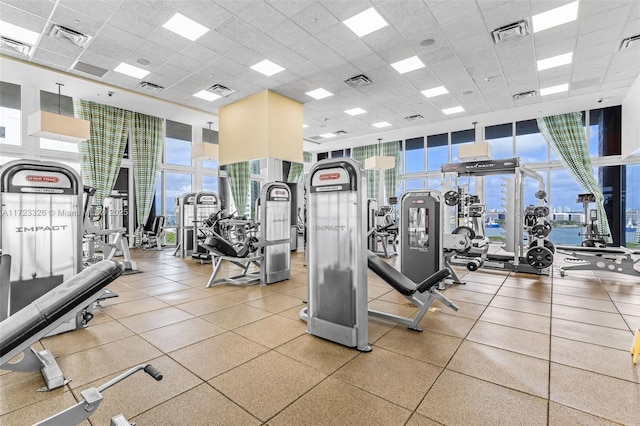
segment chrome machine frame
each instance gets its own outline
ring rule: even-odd
[[[261,284],[269,284],[289,279],[291,275],[290,262],[291,230],[291,193],[288,185],[278,182],[270,182],[262,186],[260,197],[260,241],[257,245],[262,247],[262,261],[260,270]]]
[[[191,256],[194,249],[194,236],[193,238],[194,230],[193,222],[194,220],[194,213],[195,193],[191,192],[190,193],[186,193],[176,198],[175,206],[177,243],[174,255],[178,255],[183,258]]]

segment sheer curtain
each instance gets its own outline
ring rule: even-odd
[[[384,176],[384,185],[387,198],[395,196],[398,189],[401,166],[401,141],[390,142],[381,144],[381,156],[390,156],[395,158],[395,167],[392,169],[383,170]],[[385,205],[389,200],[380,200]]]
[[[364,162],[367,158],[378,155],[378,145],[369,145],[360,147],[352,148],[351,153],[351,157],[359,162],[363,168],[364,166]],[[366,170],[365,173],[367,177],[367,198],[378,198],[379,179],[378,170]]]
[[[241,216],[246,213],[247,199],[249,194],[250,180],[250,162],[246,161],[244,162],[236,163],[227,165],[227,171],[231,192],[236,208],[237,214]]]
[[[598,218],[598,229],[601,234],[610,235],[611,231],[604,207],[604,197],[594,176],[589,153],[589,147],[583,127],[581,113],[576,112],[560,115],[538,118],[537,122],[541,133],[569,173],[582,187],[586,191],[595,195]],[[610,236],[605,241],[612,242]]]

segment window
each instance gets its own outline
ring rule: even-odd
[[[204,175],[202,177],[202,190],[204,191],[208,191],[218,193],[218,177],[216,176]]]
[[[191,147],[192,143],[191,130],[191,126],[186,124],[175,122],[170,120],[166,120],[166,135],[165,156],[164,163],[168,164],[186,166],[191,166]]]
[[[78,143],[47,139],[45,138],[40,138],[40,148],[43,149],[53,150],[66,152],[79,153],[79,145]]]
[[[192,191],[192,174],[169,172],[165,172],[165,191],[164,202],[166,217],[165,221],[167,226],[176,226],[176,213],[175,208],[176,198],[188,192]]]
[[[441,165],[449,163],[448,154],[448,133],[433,135],[427,137],[427,171],[441,171]]]
[[[474,143],[475,139],[475,129],[469,129],[467,130],[459,131],[451,133],[451,138],[452,152],[451,154],[452,158],[452,162],[461,162],[458,158],[458,148],[461,144],[465,144]]]
[[[514,154],[513,149],[513,134],[512,123],[501,124],[503,125],[487,126],[485,129],[485,140],[491,145],[492,155],[492,159],[513,158]]]
[[[257,212],[255,210],[256,205],[256,201],[260,196],[261,182],[258,180],[252,179],[251,182],[249,194],[248,198],[248,205],[245,211],[247,216],[249,216],[255,220],[260,220],[257,216]]]
[[[260,164],[261,160],[257,159],[259,160],[251,160],[250,163],[250,173],[253,175],[259,175],[261,172],[261,168]]]
[[[21,86],[4,82],[0,82],[0,144],[21,146]]]
[[[425,170],[424,145],[424,140],[423,136],[418,138],[408,139],[405,142],[405,172],[408,173],[422,172]]]
[[[420,190],[425,189],[425,181],[424,177],[419,179],[405,179],[404,182],[405,192],[411,190]]]
[[[331,158],[340,158],[344,157],[344,150],[334,150],[336,151],[331,151]]]
[[[625,225],[626,247],[633,248],[640,248],[640,164],[626,165],[626,200]]]
[[[589,149],[591,157],[617,155],[621,155],[621,106],[603,108],[589,111]]]
[[[577,195],[585,192],[582,188],[566,170],[551,170],[549,178],[550,192],[549,199],[551,214],[550,222],[552,226],[550,237],[551,241],[556,244],[580,245],[581,241],[580,235],[583,231],[582,223],[585,221],[582,205],[576,203]]]
[[[548,144],[538,129],[537,120],[528,120],[516,122],[516,156],[520,158],[522,163],[546,162],[548,157]]]
[[[322,153],[318,153],[317,155],[317,159],[318,161],[323,160],[329,158],[329,154],[328,152],[324,152]]]

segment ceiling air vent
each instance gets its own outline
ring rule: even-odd
[[[636,35],[634,36],[628,37],[622,40],[620,47],[620,51],[634,46],[640,45],[640,35]]]
[[[26,56],[29,56],[33,47],[31,45],[18,41],[2,36],[0,39],[0,45],[4,48],[10,49],[15,51]]]
[[[424,118],[422,115],[418,114],[414,115],[408,116],[404,118],[405,120],[410,122],[423,120]]]
[[[226,97],[236,92],[234,91],[236,90],[231,89],[219,84],[216,84],[206,89],[208,91],[217,95],[224,97]]]
[[[344,81],[347,84],[352,87],[357,89],[358,88],[363,87],[369,85],[373,83],[373,81],[365,75],[361,74],[350,78]]]
[[[157,93],[158,93],[164,90],[164,87],[150,82],[144,81],[142,81],[136,85],[140,88]]]
[[[108,70],[103,68],[98,67],[84,62],[78,61],[71,69],[102,78]]]
[[[318,141],[324,139],[320,136],[312,136],[308,139],[312,139],[314,141]]]
[[[537,92],[534,90],[525,92],[518,93],[513,95],[513,99],[516,100],[522,99],[525,98],[532,98],[537,96]]]
[[[495,29],[491,32],[494,42],[497,44],[513,39],[523,37],[531,33],[530,32],[528,22],[526,19],[520,21]]]
[[[71,43],[84,48],[92,37],[67,27],[57,24],[53,24],[49,33],[49,36],[58,39]]]

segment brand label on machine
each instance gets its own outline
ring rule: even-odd
[[[343,231],[346,227],[346,225],[315,225],[314,227],[314,231]]]
[[[67,227],[67,225],[54,225],[50,226],[44,226],[22,227],[16,227],[16,232],[19,233],[29,232],[50,231],[56,231],[65,230]]]
[[[26,180],[30,182],[52,183],[57,183],[60,181],[59,177],[55,176],[46,176],[30,175],[26,175]]]
[[[289,196],[288,192],[284,189],[275,187],[277,188],[272,188],[269,193],[269,201],[289,201]]]
[[[313,174],[311,185],[314,187],[325,187],[323,188],[317,188],[316,191],[326,191],[339,190],[343,188],[342,185],[350,183],[349,174],[342,168],[331,168],[329,169],[320,170]]]
[[[442,172],[467,172],[469,173],[491,171],[512,171],[517,167],[519,167],[519,158],[510,158],[512,159],[496,160],[489,160],[472,162],[462,163],[451,163],[442,165]]]
[[[44,171],[26,170],[21,170],[13,175],[11,181],[11,185],[16,187],[25,187],[36,188],[40,187],[45,188],[49,188],[52,186],[59,189],[71,188],[71,183],[68,177],[61,173]],[[41,191],[25,191],[23,188],[22,192],[43,192]]]
[[[201,196],[199,200],[202,203],[215,203],[216,200],[214,196]]]

